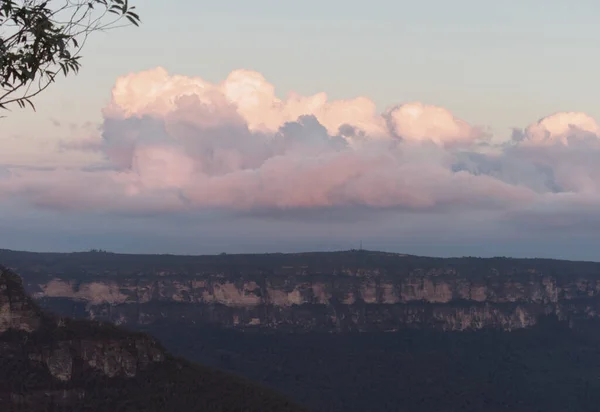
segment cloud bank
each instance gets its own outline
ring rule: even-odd
[[[324,92],[305,97],[294,93],[281,100],[273,87],[260,73],[244,70],[233,71],[222,83],[213,84],[200,78],[171,75],[161,68],[125,75],[116,81],[110,103],[104,108],[101,132],[93,139],[87,134],[57,145],[57,153],[97,154],[96,160],[82,167],[39,169],[32,167],[0,166],[0,202],[20,203],[33,208],[66,212],[97,212],[121,215],[194,213],[204,211],[277,217],[308,211],[354,210],[358,213],[392,211],[415,214],[459,214],[485,213],[498,223],[538,229],[543,228],[586,227],[600,204],[600,125],[586,113],[555,113],[514,132],[502,145],[493,145],[485,127],[470,124],[444,108],[417,102],[401,103],[378,114],[375,103],[366,97],[330,101]]]

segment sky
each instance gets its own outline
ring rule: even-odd
[[[600,3],[591,1],[525,0],[518,2],[484,2],[472,0],[374,1],[253,1],[147,0],[136,5],[143,25],[97,34],[86,45],[80,74],[57,82],[36,100],[37,112],[15,108],[0,120],[0,248],[46,251],[70,251],[100,248],[117,252],[202,254],[206,253],[283,252],[364,248],[436,256],[512,256],[600,260],[600,125],[600,107],[597,101],[600,27],[596,24]]]

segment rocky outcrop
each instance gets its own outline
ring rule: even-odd
[[[141,371],[148,369],[152,363],[165,361],[165,353],[155,340],[147,336],[124,333],[113,326],[87,321],[75,321],[44,313],[25,292],[20,277],[3,267],[0,267],[0,378],[2,385],[0,392],[0,406],[6,410],[48,410],[57,405],[67,406],[86,397],[87,390],[76,386],[80,379],[91,380],[104,377],[111,378],[117,377],[133,378]],[[23,392],[23,388],[30,386],[30,390]]]
[[[20,277],[8,270],[0,266],[0,299],[2,310],[0,314],[0,338],[9,337],[0,347],[0,356],[5,355],[13,357],[27,353],[28,361],[36,364],[49,372],[52,376],[61,381],[70,381],[75,369],[89,370],[108,377],[122,376],[133,377],[141,369],[146,369],[153,362],[162,362],[165,357],[163,349],[149,336],[124,333],[110,325],[98,323],[88,323],[44,314],[25,292]],[[11,338],[18,332],[20,339]]]
[[[79,367],[111,378],[116,377],[135,377],[138,371],[147,369],[151,363],[164,361],[164,353],[151,339],[143,338],[116,340],[112,339],[100,340],[94,340],[84,339],[52,342],[52,346],[44,346],[32,350],[29,354],[29,360],[39,363],[48,369],[51,375],[62,381],[68,381],[72,379],[76,363],[79,362]]]
[[[10,329],[17,329],[31,332],[39,327],[42,318],[42,314],[37,305],[33,303],[32,299],[23,292],[23,287],[21,279],[16,275],[12,273],[0,266],[0,333]]]
[[[232,411],[280,411],[299,412],[304,410],[269,391],[220,372],[209,370],[169,356],[158,342],[148,335],[126,331],[111,324],[88,320],[75,320],[45,313],[27,296],[19,276],[0,266],[0,327],[0,410],[33,412],[91,410],[96,412],[145,410],[165,412],[175,410],[202,411],[209,410]]]

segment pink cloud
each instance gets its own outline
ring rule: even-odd
[[[456,118],[451,112],[444,108],[423,104],[419,102],[400,105],[393,108],[388,111],[388,115],[392,124],[392,130],[394,134],[405,139],[417,141],[431,141],[439,145],[457,143],[471,143],[482,136],[481,131],[473,127],[463,120]]]
[[[311,96],[290,95],[285,99],[277,98],[274,87],[259,73],[243,70],[234,71],[221,83],[213,84],[198,77],[172,76],[161,68],[119,77],[113,89],[111,102],[105,108],[101,135],[91,140],[87,136],[79,142],[71,140],[63,149],[76,150],[94,149],[105,159],[86,168],[66,168],[50,170],[9,169],[8,177],[0,179],[0,196],[22,199],[37,206],[62,210],[90,210],[110,212],[169,212],[218,208],[235,211],[313,209],[355,206],[377,209],[395,209],[417,211],[441,211],[449,209],[466,213],[479,209],[514,213],[518,210],[535,210],[536,205],[550,202],[557,193],[591,195],[600,193],[600,168],[595,160],[600,153],[599,130],[594,119],[582,113],[558,113],[536,122],[523,131],[523,139],[510,145],[483,149],[480,144],[485,138],[481,130],[458,118],[447,109],[418,102],[397,105],[382,113],[377,112],[373,101],[365,97],[345,100],[329,100],[324,92]]]
[[[213,120],[224,118],[224,107],[228,105],[242,118],[250,131],[274,133],[287,122],[295,121],[302,115],[314,115],[332,136],[337,134],[340,127],[349,123],[372,137],[392,137],[390,132],[412,140],[430,140],[438,143],[457,140],[472,140],[478,133],[465,122],[456,118],[446,109],[416,102],[403,105],[393,109],[388,114],[394,124],[391,131],[387,126],[386,116],[377,113],[375,103],[364,96],[353,99],[329,101],[325,92],[306,97],[293,93],[283,100],[276,97],[275,88],[259,73],[246,70],[235,70],[221,84],[212,84],[197,77],[171,76],[162,67],[144,72],[129,74],[118,79],[112,93],[112,102],[103,112],[110,117],[124,117],[150,115],[164,117],[174,112],[181,117],[179,101],[193,96],[211,112]]]
[[[530,145],[546,145],[559,143],[564,145],[568,145],[570,140],[588,136],[593,136],[597,137],[600,133],[600,127],[594,118],[584,113],[578,112],[559,112],[543,118],[531,125],[525,130],[523,144]]]

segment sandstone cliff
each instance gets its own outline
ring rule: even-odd
[[[0,266],[0,333],[4,332],[9,329],[16,329],[31,332],[39,327],[42,319],[42,314],[38,307],[33,302],[29,296],[24,294],[21,280],[18,276],[12,273]]]
[[[24,276],[28,290],[40,303],[61,313],[131,325],[152,323],[164,320],[198,323],[214,323],[236,328],[284,328],[296,330],[379,330],[390,331],[405,327],[431,327],[446,330],[463,330],[490,327],[510,330],[532,326],[540,314],[556,314],[562,319],[597,317],[600,310],[600,264],[546,260],[488,259],[463,258],[457,259],[441,259],[362,251],[331,253],[188,257],[184,256],[140,256],[103,253],[62,254],[23,254],[2,250],[0,257],[11,263]]]

